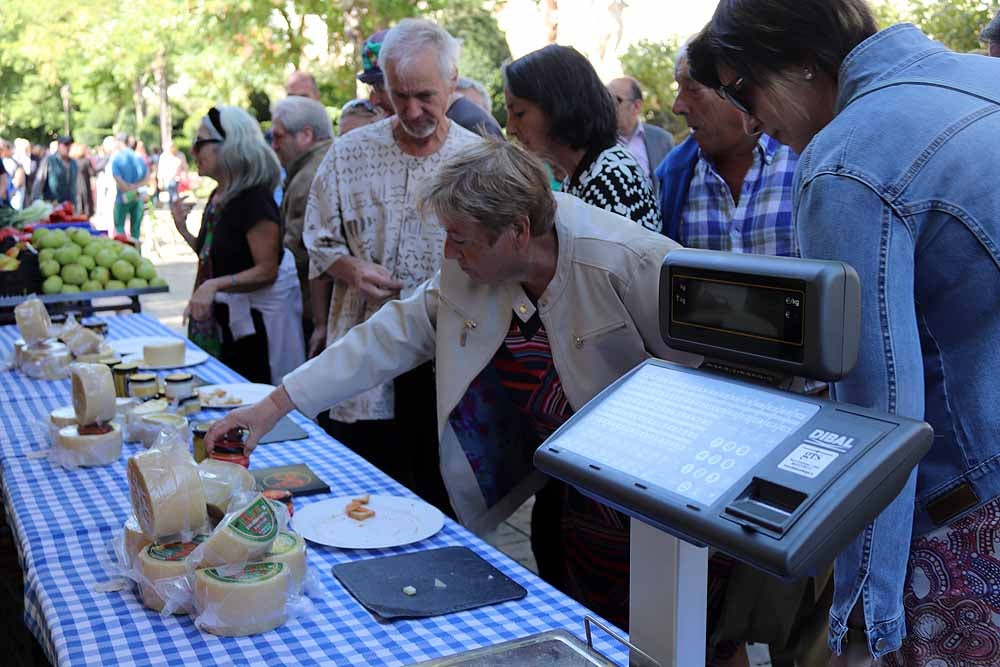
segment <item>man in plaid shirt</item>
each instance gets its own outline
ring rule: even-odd
[[[687,247],[757,254],[795,256],[799,254],[792,214],[792,182],[799,155],[767,134],[749,135],[744,131],[742,113],[719,96],[690,77],[686,55],[682,49],[678,56],[675,75],[680,89],[673,108],[676,114],[684,116],[691,131],[690,136],[667,156],[654,173],[660,184],[660,204],[663,233]]]

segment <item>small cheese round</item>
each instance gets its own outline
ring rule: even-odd
[[[110,422],[116,415],[115,389],[110,369],[106,365],[98,364],[77,363],[72,365],[70,370],[73,402],[77,423],[85,425]]]
[[[185,362],[185,345],[183,340],[178,340],[161,343],[143,345],[143,354],[144,364],[149,367],[174,367],[183,366]]]
[[[189,435],[188,420],[182,416],[170,413],[158,413],[141,417],[140,440],[146,447],[150,447],[154,444],[161,433],[173,431],[179,434],[186,442]]]
[[[265,562],[276,562],[284,564],[289,570],[292,580],[292,592],[296,594],[301,592],[307,567],[306,543],[302,536],[296,533],[281,531],[263,560]]]
[[[204,488],[208,515],[216,521],[221,520],[227,511],[230,499],[237,491],[248,491],[254,489],[256,485],[256,481],[250,472],[242,466],[237,464],[210,459],[206,459],[198,464],[199,472]]]
[[[140,552],[147,546],[151,544],[151,540],[144,535],[138,522],[134,516],[130,515],[123,526],[124,544],[125,550],[128,560],[126,564],[130,567]]]
[[[51,320],[47,311],[41,300],[37,298],[30,298],[14,307],[15,321],[21,335],[28,345],[33,345],[43,341],[49,337],[49,330],[51,326]]]
[[[209,537],[205,540],[201,557],[196,565],[200,567],[211,567],[223,565],[235,565],[257,560],[269,551],[279,532],[278,520],[273,507],[267,499],[259,493],[250,503],[241,509],[232,513],[228,519],[219,524]]]
[[[282,625],[287,619],[286,604],[291,581],[288,569],[281,563],[251,563],[235,574],[225,574],[214,568],[199,569],[195,577],[194,605],[197,613],[196,624],[200,629],[220,636],[245,636],[269,631]]]
[[[50,420],[51,424],[60,428],[77,424],[75,409],[73,406],[64,406],[59,408],[55,409],[50,412]]]
[[[143,417],[154,414],[166,412],[169,406],[168,402],[164,399],[155,399],[144,402],[138,402],[138,399],[130,398],[134,401],[132,409],[126,408],[126,423],[129,430],[136,428],[140,425]]]
[[[139,552],[138,569],[141,576],[139,587],[142,600],[145,606],[155,611],[162,611],[165,603],[154,587],[156,582],[169,578],[184,577],[187,573],[187,558],[198,545],[202,536],[196,536],[194,540],[187,542],[174,542],[162,544],[150,544]],[[180,608],[173,613],[186,614],[187,610]]]
[[[67,426],[60,429],[56,438],[55,447],[72,454],[70,462],[78,466],[96,466],[107,465],[117,461],[121,454],[122,446],[122,438],[121,427],[115,423],[106,424],[111,430],[106,433],[81,435],[79,432],[80,426],[76,425]]]
[[[198,530],[205,523],[206,515],[205,497],[197,467],[189,456],[184,460],[173,450],[166,451],[155,448],[137,454],[129,459],[127,471],[132,506],[135,515],[146,536],[153,540],[191,530]]]
[[[72,353],[76,356],[96,354],[100,349],[104,339],[98,334],[82,327],[77,327],[61,335],[61,338],[66,344]]]
[[[96,351],[92,353],[76,354],[76,361],[86,363],[102,363],[108,360],[117,359],[121,358],[115,353],[113,348],[107,343],[101,343]]]

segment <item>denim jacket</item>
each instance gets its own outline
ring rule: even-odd
[[[856,267],[862,284],[861,341],[857,368],[833,389],[836,399],[928,421],[935,430],[934,445],[901,495],[837,557],[835,569],[836,592],[831,613],[831,648],[839,651],[850,609],[862,599],[871,651],[877,658],[900,647],[905,631],[902,598],[911,536],[923,534],[978,508],[1000,493],[1000,384],[1000,159],[1000,59],[954,54],[907,23],[879,32],[856,47],[841,64],[834,120],[814,137],[802,155],[796,176],[795,211],[802,254],[806,257],[843,260]]]

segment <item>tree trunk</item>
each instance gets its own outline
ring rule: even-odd
[[[161,148],[166,151],[172,139],[172,124],[171,111],[169,103],[167,69],[165,52],[160,50],[153,62],[153,71],[159,94],[159,120]]]
[[[133,83],[133,99],[134,111],[136,122],[136,126],[135,135],[138,140],[141,130],[144,124],[144,106],[142,93],[143,87],[142,76],[137,76]]]

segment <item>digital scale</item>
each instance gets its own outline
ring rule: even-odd
[[[845,263],[683,249],[670,252],[660,272],[661,336],[671,348],[705,355],[705,363],[696,370],[653,359],[644,362],[592,399],[536,450],[536,467],[631,517],[630,638],[633,664],[704,666],[708,546],[776,576],[789,579],[809,575],[824,566],[898,495],[910,474],[932,445],[932,429],[925,423],[778,389],[796,377],[835,381],[848,373],[856,362],[860,313],[860,292],[857,274]]]

